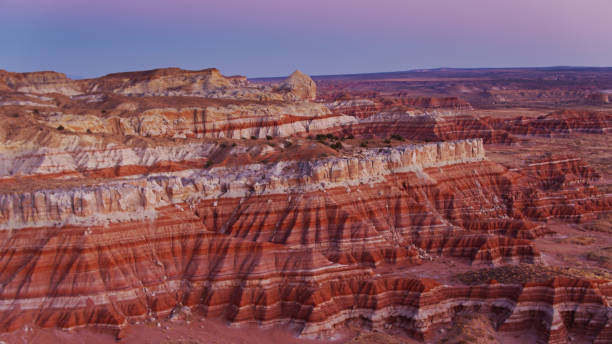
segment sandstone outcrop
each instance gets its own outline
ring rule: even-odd
[[[470,138],[483,138],[485,143],[496,144],[516,144],[521,141],[521,136],[538,136],[547,137],[568,135],[572,133],[607,134],[612,126],[612,113],[603,111],[569,110],[556,111],[547,115],[531,118],[518,117],[502,119],[486,117],[480,117],[455,111],[406,110],[408,111],[388,110],[383,106],[369,100],[363,100],[337,101],[326,105],[334,114],[351,116],[358,119],[355,123],[342,127],[341,131],[345,133],[367,137],[398,135],[408,139],[429,141],[465,139]]]
[[[606,135],[610,114],[596,112],[586,115],[561,112],[530,119],[493,119],[442,111],[396,111],[369,100],[340,100],[327,104],[315,103],[316,87],[311,79],[297,71],[281,85],[255,85],[240,77],[223,77],[216,68],[199,71],[163,70],[113,74],[97,79],[72,81],[59,74],[0,74],[5,90],[0,89],[0,261],[0,331],[12,331],[26,326],[68,328],[88,326],[120,335],[135,322],[151,319],[176,318],[177,311],[226,320],[230,325],[291,326],[299,336],[319,339],[347,325],[379,330],[400,329],[415,338],[431,342],[437,330],[465,310],[489,315],[497,331],[525,331],[534,327],[539,342],[562,343],[577,335],[599,343],[612,341],[611,281],[558,277],[546,282],[462,284],[451,279],[435,280],[420,276],[414,269],[450,259],[461,263],[463,268],[548,262],[534,241],[553,232],[547,222],[555,220],[571,226],[612,208],[612,198],[595,185],[603,176],[578,157],[556,153],[530,158],[518,167],[504,166],[487,158],[485,143],[515,143],[525,136],[567,135],[577,131]],[[359,140],[394,135],[410,141],[376,146],[361,145]],[[316,138],[316,134],[342,135],[329,145]]]
[[[496,120],[491,120],[492,126],[516,135],[538,135],[542,136],[565,135],[578,132],[580,133],[604,134],[609,132],[612,127],[612,113],[603,111],[571,110],[562,110],[532,119],[519,118],[503,121]]]
[[[62,73],[48,71],[42,72],[20,73],[10,73],[0,69],[0,83],[1,87],[12,91],[24,93],[37,93],[39,94],[54,93],[64,94],[70,96],[77,95],[82,93],[80,87]]]
[[[281,90],[286,91],[290,94],[295,96],[295,98],[305,100],[316,100],[317,90],[315,82],[308,76],[304,74],[298,70],[297,70],[289,76],[279,87]]]
[[[608,104],[612,101],[609,100],[612,99],[609,92],[605,93],[601,92],[603,93],[592,93],[588,95],[587,96],[587,101],[592,104],[600,105],[604,104]]]

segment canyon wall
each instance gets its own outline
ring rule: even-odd
[[[133,325],[165,319],[187,307],[203,317],[222,319],[232,325],[289,326],[301,337],[324,338],[345,327],[382,330],[400,329],[418,340],[433,341],[438,330],[465,310],[487,314],[498,331],[535,331],[538,342],[563,343],[576,334],[601,344],[612,340],[611,281],[556,277],[543,282],[488,282],[469,286],[442,275],[454,272],[450,264],[437,280],[422,276],[425,269],[441,262],[458,262],[465,269],[548,262],[533,241],[552,233],[549,221],[577,224],[612,208],[612,199],[594,184],[603,177],[580,158],[550,154],[513,168],[488,159],[485,144],[517,144],[525,136],[567,135],[577,131],[606,136],[610,121],[609,114],[560,112],[537,118],[494,119],[447,111],[393,110],[388,107],[437,105],[425,100],[387,104],[366,100],[315,102],[317,87],[311,79],[298,71],[283,82],[271,85],[252,84],[244,77],[225,77],[217,70],[188,71],[164,69],[150,71],[112,74],[98,79],[73,81],[58,73],[0,73],[0,255],[0,330],[4,332],[27,328],[96,328],[122,337]],[[401,140],[368,146],[366,140],[401,135]],[[466,106],[457,99],[447,99],[449,105]]]

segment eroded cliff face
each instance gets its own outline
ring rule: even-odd
[[[546,282],[463,284],[447,278],[427,279],[413,269],[447,260],[462,262],[463,269],[514,264],[548,264],[533,240],[552,232],[547,221],[580,222],[611,208],[611,199],[593,184],[602,176],[577,157],[549,154],[515,168],[488,160],[484,143],[514,143],[515,136],[563,131],[571,122],[574,129],[600,126],[609,119],[598,114],[581,127],[567,114],[555,114],[528,122],[528,134],[516,129],[518,122],[499,122],[455,114],[390,112],[367,101],[327,104],[313,103],[317,88],[309,77],[296,72],[283,84],[271,86],[251,85],[242,77],[225,78],[215,69],[194,72],[168,69],[145,72],[113,74],[99,79],[74,82],[61,77],[1,74],[10,91],[2,93],[0,151],[0,331],[11,331],[28,326],[71,328],[91,326],[122,336],[133,323],[166,317],[186,306],[206,318],[222,318],[233,325],[292,326],[298,336],[320,338],[347,326],[384,330],[395,327],[418,339],[432,341],[437,330],[464,310],[489,314],[497,331],[522,331],[534,327],[541,342],[561,343],[576,334],[600,343],[612,340],[611,282],[559,277]],[[359,140],[399,133],[407,140],[371,145]],[[64,93],[58,83],[78,89],[79,95]]]
[[[612,125],[612,113],[604,111],[578,110],[561,110],[534,118],[519,116],[515,116],[508,118],[493,118],[486,116],[477,116],[457,110],[430,110],[427,106],[419,109],[402,107],[398,107],[393,104],[387,105],[367,99],[356,99],[345,101],[337,101],[326,104],[333,114],[354,116],[358,121],[346,125],[339,129],[344,133],[367,137],[399,135],[407,139],[429,141],[452,140],[472,138],[483,138],[486,144],[518,144],[524,136],[539,136],[544,137],[567,136],[573,133],[608,134]]]

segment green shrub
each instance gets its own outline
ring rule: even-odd
[[[340,143],[342,142],[336,142],[332,144],[331,143],[330,147],[336,150],[339,150],[343,148],[342,144]]]

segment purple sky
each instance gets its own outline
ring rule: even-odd
[[[13,71],[56,70],[75,76],[97,76],[112,72],[174,66],[190,69],[217,67],[226,75],[240,74],[252,77],[287,75],[296,68],[310,74],[333,74],[406,70],[418,68],[453,67],[551,66],[555,65],[612,66],[612,0],[519,0],[507,1],[485,0],[283,0],[175,0],[171,1],[151,0],[0,0],[0,69]]]

